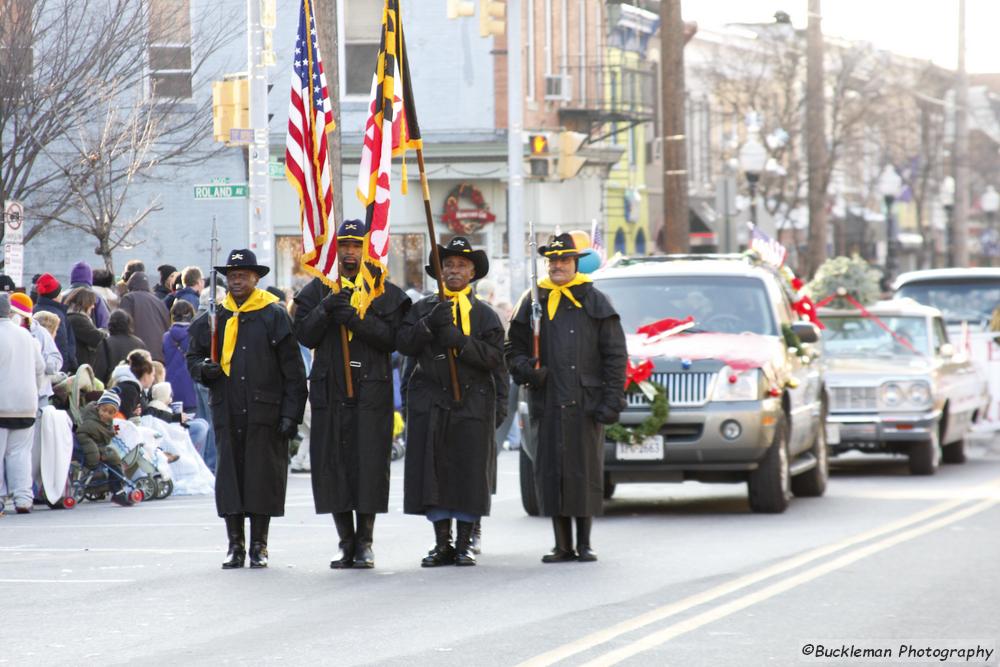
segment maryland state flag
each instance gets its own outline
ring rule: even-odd
[[[363,251],[363,259],[360,273],[363,297],[358,309],[362,318],[373,300],[383,293],[388,271],[390,188],[391,164],[393,156],[405,156],[407,149],[421,149],[422,145],[413,99],[401,17],[399,0],[385,0],[383,14],[380,46],[373,78],[368,119],[366,125],[356,194],[366,207],[366,221],[368,230]],[[406,168],[404,159],[402,173],[402,192],[406,194]]]

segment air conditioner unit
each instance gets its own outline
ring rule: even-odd
[[[545,92],[544,99],[548,100],[569,101],[572,87],[571,84],[571,78],[569,75],[562,74],[558,75],[545,75]]]

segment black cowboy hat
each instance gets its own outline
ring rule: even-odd
[[[438,251],[442,264],[446,258],[452,256],[463,257],[473,262],[475,270],[472,281],[476,281],[486,276],[489,270],[489,261],[486,252],[482,250],[474,250],[466,237],[456,236],[445,246],[438,245]],[[438,279],[433,267],[433,253],[428,257],[428,264],[424,267],[427,274],[433,278]]]
[[[572,235],[568,233],[561,233],[550,238],[548,245],[538,247],[538,253],[546,258],[555,257],[578,258],[582,255],[582,251],[577,249]]]
[[[229,255],[226,265],[213,267],[217,272],[225,276],[229,270],[236,269],[244,269],[253,271],[260,277],[267,275],[270,271],[269,267],[257,264],[257,259],[254,253],[248,249],[235,249]]]
[[[353,219],[343,221],[337,231],[337,238],[338,242],[342,240],[352,240],[360,242],[364,242],[364,238],[366,231],[366,224],[360,220]]]

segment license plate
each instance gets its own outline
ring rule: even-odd
[[[645,438],[641,443],[630,443],[620,442],[616,443],[618,460],[662,460],[664,455],[664,440],[662,435],[656,435]]]
[[[840,434],[840,428],[839,424],[825,424],[826,434],[826,438],[827,444],[835,445],[841,443]]]

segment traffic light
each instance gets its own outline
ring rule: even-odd
[[[578,151],[587,138],[586,134],[568,131],[562,131],[559,136],[558,177],[563,180],[575,177],[586,162],[586,158],[577,155]]]
[[[470,0],[448,0],[447,9],[447,19],[457,19],[461,17],[470,17],[474,15],[475,11],[474,3]]]
[[[497,36],[501,36],[505,34],[505,23],[506,7],[505,3],[500,0],[480,0],[480,32],[482,37]]]
[[[226,75],[225,80],[212,82],[213,102],[213,136],[215,140],[230,145],[230,130],[236,128],[250,128],[249,109],[249,90],[248,79],[242,75]]]
[[[548,137],[543,134],[538,134],[534,135],[530,135],[529,138],[530,154],[532,158],[549,156]]]

